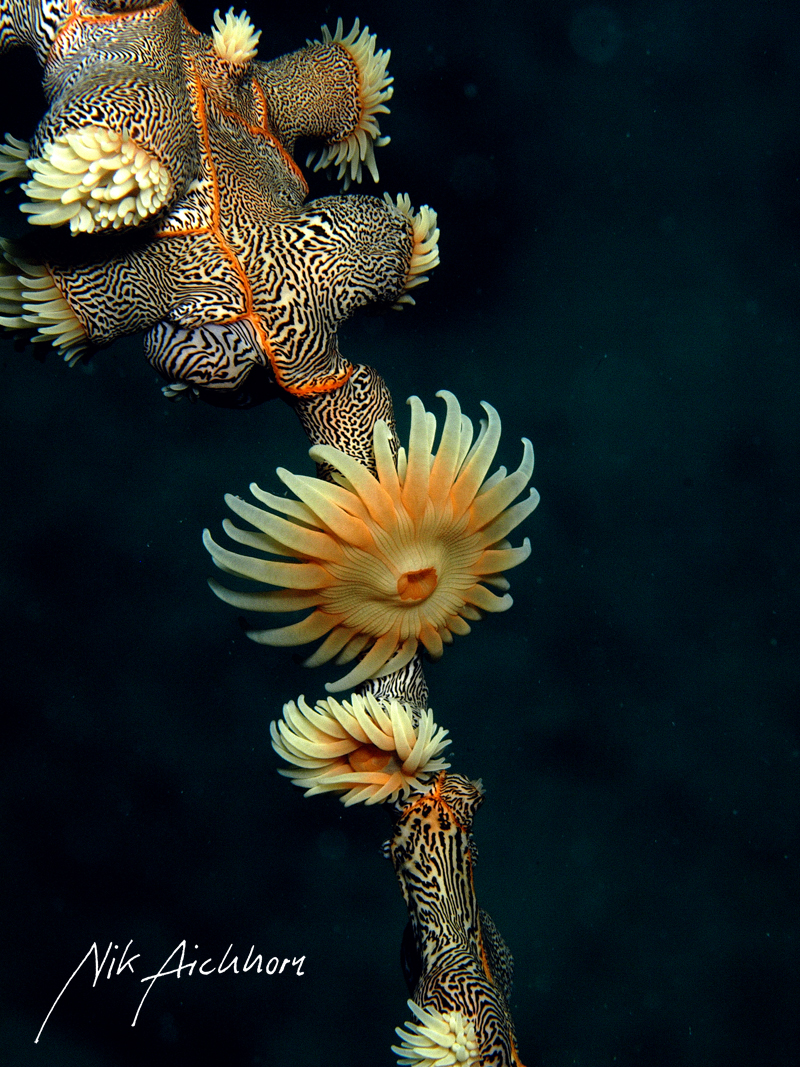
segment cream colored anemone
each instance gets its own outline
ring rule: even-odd
[[[384,193],[384,200],[388,207],[405,218],[411,224],[413,245],[412,254],[404,283],[403,294],[398,298],[393,307],[400,310],[404,304],[414,304],[415,300],[407,291],[429,280],[426,272],[436,267],[440,261],[438,246],[440,232],[437,226],[437,213],[425,204],[415,215],[408,194],[399,194],[396,201],[388,193]]]
[[[255,56],[262,31],[256,31],[245,10],[238,16],[233,14],[233,7],[230,7],[223,21],[219,9],[215,10],[213,17],[214,25],[211,35],[215,51],[224,60],[233,64],[242,65],[249,63]]]
[[[436,726],[430,709],[415,718],[410,707],[393,699],[387,702],[368,692],[362,696],[353,693],[349,701],[339,702],[332,697],[317,702],[312,710],[302,697],[283,706],[283,719],[270,724],[273,749],[293,768],[278,771],[296,785],[306,789],[306,797],[326,792],[344,793],[342,800],[346,806],[362,801],[369,805],[408,796],[410,792],[422,790],[434,775],[451,766],[439,757],[450,741],[445,739],[448,732]]]
[[[14,137],[6,132],[4,136],[5,144],[0,144],[0,182],[16,178],[26,177],[29,173],[26,161],[29,156],[29,143]]]
[[[480,1061],[480,1052],[473,1024],[459,1011],[453,1011],[443,1014],[434,1008],[423,1009],[409,999],[407,1004],[419,1022],[406,1024],[407,1030],[396,1028],[396,1033],[403,1042],[401,1046],[392,1046],[392,1050],[398,1057],[398,1067],[453,1067],[458,1064],[467,1067],[477,1067]]]
[[[80,359],[87,345],[86,331],[61,293],[48,269],[43,265],[33,263],[16,254],[9,242],[0,239],[0,325],[9,329],[36,329],[36,334],[30,339],[35,342],[49,341],[62,354],[65,361],[72,365]]]
[[[401,448],[396,463],[392,455],[390,430],[382,420],[375,424],[373,443],[377,478],[352,457],[330,446],[314,446],[309,453],[316,462],[329,465],[341,474],[340,485],[278,469],[279,478],[300,500],[276,496],[251,485],[254,496],[273,510],[269,512],[228,494],[228,507],[259,531],[242,530],[227,520],[222,526],[233,541],[293,561],[262,559],[221,548],[206,529],[203,539],[217,566],[225,572],[283,588],[276,591],[237,593],[211,581],[211,588],[225,602],[247,610],[278,612],[313,609],[303,620],[280,628],[249,632],[252,639],[269,645],[290,646],[326,638],[305,664],[313,667],[332,660],[345,665],[365,653],[350,672],[326,689],[334,693],[395,672],[410,662],[421,643],[435,659],[454,636],[470,633],[469,621],[481,619],[481,611],[500,612],[512,606],[510,595],[497,596],[485,586],[491,585],[505,593],[509,586],[502,572],[523,562],[530,553],[529,540],[513,549],[504,538],[537,507],[539,496],[533,488],[528,498],[511,505],[529,483],[534,464],[531,443],[525,439],[521,466],[509,476],[503,467],[486,479],[499,442],[501,426],[496,409],[483,403],[487,417],[473,446],[473,427],[450,392],[441,392],[448,409],[437,452],[433,451],[436,421],[416,396],[409,399],[412,411],[408,454]]]
[[[363,172],[362,165],[366,166],[375,182],[380,181],[374,154],[374,146],[382,147],[390,142],[389,136],[381,136],[377,115],[390,112],[386,104],[393,95],[393,77],[388,75],[387,68],[391,53],[388,49],[375,51],[376,35],[370,34],[367,26],[360,32],[360,21],[356,19],[350,33],[344,36],[342,19],[338,19],[335,34],[322,25],[323,44],[338,44],[348,52],[355,64],[358,73],[360,116],[358,124],[345,139],[309,153],[306,165],[310,167],[318,150],[320,155],[314,167],[315,172],[332,164],[338,167],[337,177],[347,190],[352,182],[361,183]]]
[[[69,223],[72,232],[88,232],[132,226],[157,214],[172,194],[172,181],[168,171],[158,159],[131,139],[129,134],[101,127],[86,127],[67,131],[44,145],[40,157],[27,159],[26,166],[34,175],[22,188],[30,200],[20,205],[20,210],[30,215],[29,222],[34,225],[60,226]]]

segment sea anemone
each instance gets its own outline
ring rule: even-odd
[[[65,361],[72,365],[81,359],[87,344],[86,330],[66,301],[47,267],[27,260],[17,253],[9,241],[0,239],[0,325],[9,329],[36,329],[32,341],[49,342],[62,354]]]
[[[69,222],[72,233],[117,229],[133,225],[157,215],[172,196],[173,182],[168,170],[156,157],[133,140],[127,131],[122,132],[98,126],[69,129],[43,145],[40,157],[28,158],[25,164],[34,176],[21,187],[30,199],[20,205],[20,210],[30,216],[31,225],[61,226]]]
[[[374,154],[374,146],[383,147],[390,142],[389,136],[381,136],[378,115],[390,113],[387,104],[393,94],[393,79],[387,69],[391,53],[388,49],[375,51],[376,35],[369,33],[368,26],[360,31],[360,21],[356,19],[350,32],[345,36],[340,18],[333,35],[326,24],[322,26],[323,42],[307,42],[313,44],[338,45],[348,53],[357,70],[360,115],[357,123],[344,138],[318,149],[312,149],[307,158],[307,166],[311,166],[319,152],[319,156],[313,168],[315,172],[331,165],[338,167],[337,179],[342,180],[345,191],[354,182],[361,183],[365,165],[375,182],[380,181]]]
[[[481,1059],[474,1027],[460,1011],[451,1011],[443,1014],[433,1007],[424,1010],[411,1000],[407,1000],[408,1006],[420,1022],[406,1024],[407,1030],[396,1028],[396,1033],[403,1042],[401,1046],[392,1046],[392,1050],[398,1057],[399,1067],[455,1067],[460,1064],[466,1067],[476,1067]]]
[[[388,193],[384,193],[384,201],[392,211],[403,216],[410,225],[412,233],[412,254],[407,271],[402,294],[392,306],[396,309],[401,309],[406,304],[414,304],[415,300],[408,291],[429,280],[425,272],[434,269],[440,262],[438,244],[440,232],[437,226],[437,213],[424,204],[415,215],[408,194],[399,194],[395,202]]]
[[[327,792],[345,793],[341,800],[347,806],[362,801],[369,805],[408,796],[410,792],[422,790],[434,775],[450,766],[439,756],[448,744],[447,731],[436,726],[430,708],[416,717],[409,707],[395,700],[380,700],[370,693],[352,695],[349,701],[340,702],[331,697],[317,702],[312,710],[302,697],[283,706],[283,719],[271,723],[272,746],[278,754],[294,767],[278,771],[306,790],[306,796]]]
[[[215,10],[213,17],[214,25],[211,33],[214,49],[222,59],[235,65],[247,65],[255,56],[262,31],[256,31],[245,10],[237,16],[230,7],[223,21],[219,10]]]
[[[504,538],[535,509],[540,497],[534,488],[526,499],[511,505],[529,483],[534,463],[532,445],[525,439],[522,463],[510,476],[503,467],[486,479],[498,446],[501,424],[496,410],[484,402],[487,417],[473,446],[473,427],[450,392],[440,392],[448,409],[437,452],[433,453],[436,421],[416,396],[409,399],[412,412],[408,454],[401,447],[396,463],[391,450],[391,431],[383,420],[376,421],[373,437],[376,478],[361,463],[329,445],[311,447],[311,458],[340,472],[340,485],[278,469],[279,478],[300,500],[290,500],[250,487],[255,497],[285,518],[227,494],[227,506],[259,531],[242,530],[226,520],[222,526],[234,541],[273,555],[293,558],[296,562],[250,557],[221,548],[205,530],[204,542],[219,569],[283,589],[253,593],[233,592],[211,580],[212,591],[228,603],[247,610],[278,612],[313,609],[304,619],[291,625],[248,633],[256,642],[288,647],[326,637],[305,663],[313,667],[334,659],[337,664],[348,663],[365,653],[349,673],[325,689],[335,693],[396,671],[410,662],[421,643],[435,660],[442,654],[443,643],[470,632],[469,621],[481,619],[481,612],[503,612],[513,604],[502,572],[523,562],[531,552],[529,540],[513,549]],[[485,586],[493,585],[506,595],[498,596]]]

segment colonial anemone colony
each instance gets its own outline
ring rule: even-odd
[[[219,546],[206,530],[205,542],[218,568],[268,588],[236,591],[211,583],[218,596],[239,608],[266,613],[306,613],[299,621],[249,633],[258,642],[286,647],[322,640],[305,663],[349,668],[326,687],[330,694],[358,687],[348,700],[290,701],[271,728],[274,749],[288,765],[282,772],[309,794],[337,793],[345,803],[390,803],[394,824],[387,850],[408,907],[412,934],[406,962],[412,1016],[394,1049],[401,1065],[510,1067],[519,1063],[510,1011],[512,958],[489,916],[476,905],[471,824],[484,795],[481,786],[447,770],[447,732],[435,724],[421,665],[487,613],[503,612],[512,606],[504,573],[529,557],[529,541],[513,548],[506,538],[537,506],[536,490],[521,499],[533,471],[533,450],[526,440],[519,469],[490,471],[500,439],[500,418],[489,404],[478,435],[451,393],[443,392],[447,413],[438,442],[435,417],[413,396],[409,445],[400,448],[389,390],[377,370],[350,362],[339,349],[338,328],[357,308],[373,303],[401,308],[439,262],[437,216],[427,205],[414,212],[407,197],[344,195],[367,174],[378,181],[375,149],[388,143],[379,126],[393,92],[387,53],[357,21],[268,63],[256,59],[260,35],[246,14],[216,14],[210,35],[197,32],[174,0],[0,0],[0,53],[21,44],[33,49],[42,66],[48,109],[28,142],[10,133],[0,151],[0,181],[17,182],[31,234],[13,247],[3,241],[0,263],[0,325],[50,344],[72,364],[123,335],[138,331],[168,399],[187,394],[239,409],[278,396],[293,406],[311,442],[317,478],[277,471],[291,498],[250,487],[261,508],[232,495],[225,499],[248,529],[224,522],[225,531],[247,554]],[[307,165],[335,170],[342,192],[307,202],[308,184],[293,154],[301,138],[314,143]]]

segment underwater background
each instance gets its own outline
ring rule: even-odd
[[[477,624],[426,671],[437,722],[451,730],[453,769],[483,780],[488,795],[476,822],[478,896],[515,954],[514,1014],[521,1058],[528,1067],[788,1067],[799,1063],[798,612],[800,193],[800,18],[795,4],[659,0],[613,4],[423,1],[296,3],[250,5],[263,60],[298,48],[326,22],[361,18],[391,51],[396,93],[382,127],[393,141],[378,152],[382,188],[438,210],[442,262],[408,311],[356,317],[340,335],[346,357],[376,366],[391,387],[403,437],[412,392],[439,414],[435,391],[450,388],[474,421],[484,398],[498,407],[505,428],[497,461],[516,468],[524,435],[534,442],[540,506],[521,530],[533,543],[532,558],[510,575],[514,608]],[[306,798],[277,774],[267,726],[288,699],[321,697],[332,671],[302,669],[299,653],[254,645],[204,582],[213,569],[199,534],[225,517],[223,493],[276,487],[275,466],[311,473],[305,438],[291,410],[277,401],[242,413],[165,400],[134,336],[75,368],[2,336],[2,369],[3,817],[0,1061],[14,1067],[83,1067],[193,1064],[391,1067],[394,1027],[410,1019],[398,951],[407,915],[390,865],[379,852],[390,826],[385,810],[344,808],[334,798]],[[131,1027],[144,985],[184,938],[188,960],[225,955],[305,956],[304,975],[227,974],[158,979]],[[33,56],[21,51],[0,57],[0,130],[28,138],[44,108]],[[90,947],[132,943],[136,972],[97,980],[87,961],[33,1043],[55,998]],[[3,234],[25,228],[15,193],[0,194]],[[215,4],[188,2],[188,18],[207,32]],[[317,174],[311,197],[335,188]]]

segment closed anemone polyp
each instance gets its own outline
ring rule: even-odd
[[[225,572],[276,588],[254,592],[236,592],[211,581],[211,587],[220,598],[241,609],[266,612],[308,611],[300,621],[281,627],[249,632],[254,641],[277,646],[291,646],[324,639],[305,665],[356,663],[340,680],[326,685],[327,692],[338,692],[397,671],[411,661],[421,645],[436,659],[455,634],[464,636],[483,613],[505,611],[513,604],[503,572],[528,559],[530,543],[512,548],[505,537],[536,508],[539,497],[534,488],[525,499],[513,503],[528,486],[533,469],[533,449],[524,439],[522,463],[511,475],[502,467],[487,477],[499,443],[501,424],[496,410],[484,402],[486,417],[474,442],[474,427],[450,392],[440,392],[448,410],[436,449],[436,419],[412,396],[409,444],[393,459],[389,427],[378,420],[372,437],[377,476],[351,457],[327,444],[310,449],[311,458],[340,472],[340,485],[278,469],[278,477],[297,499],[275,496],[251,484],[252,493],[269,511],[229,494],[227,506],[255,529],[242,529],[227,520],[222,524],[230,539],[262,553],[261,557],[236,553],[217,544],[206,529],[203,539],[217,566]]]

